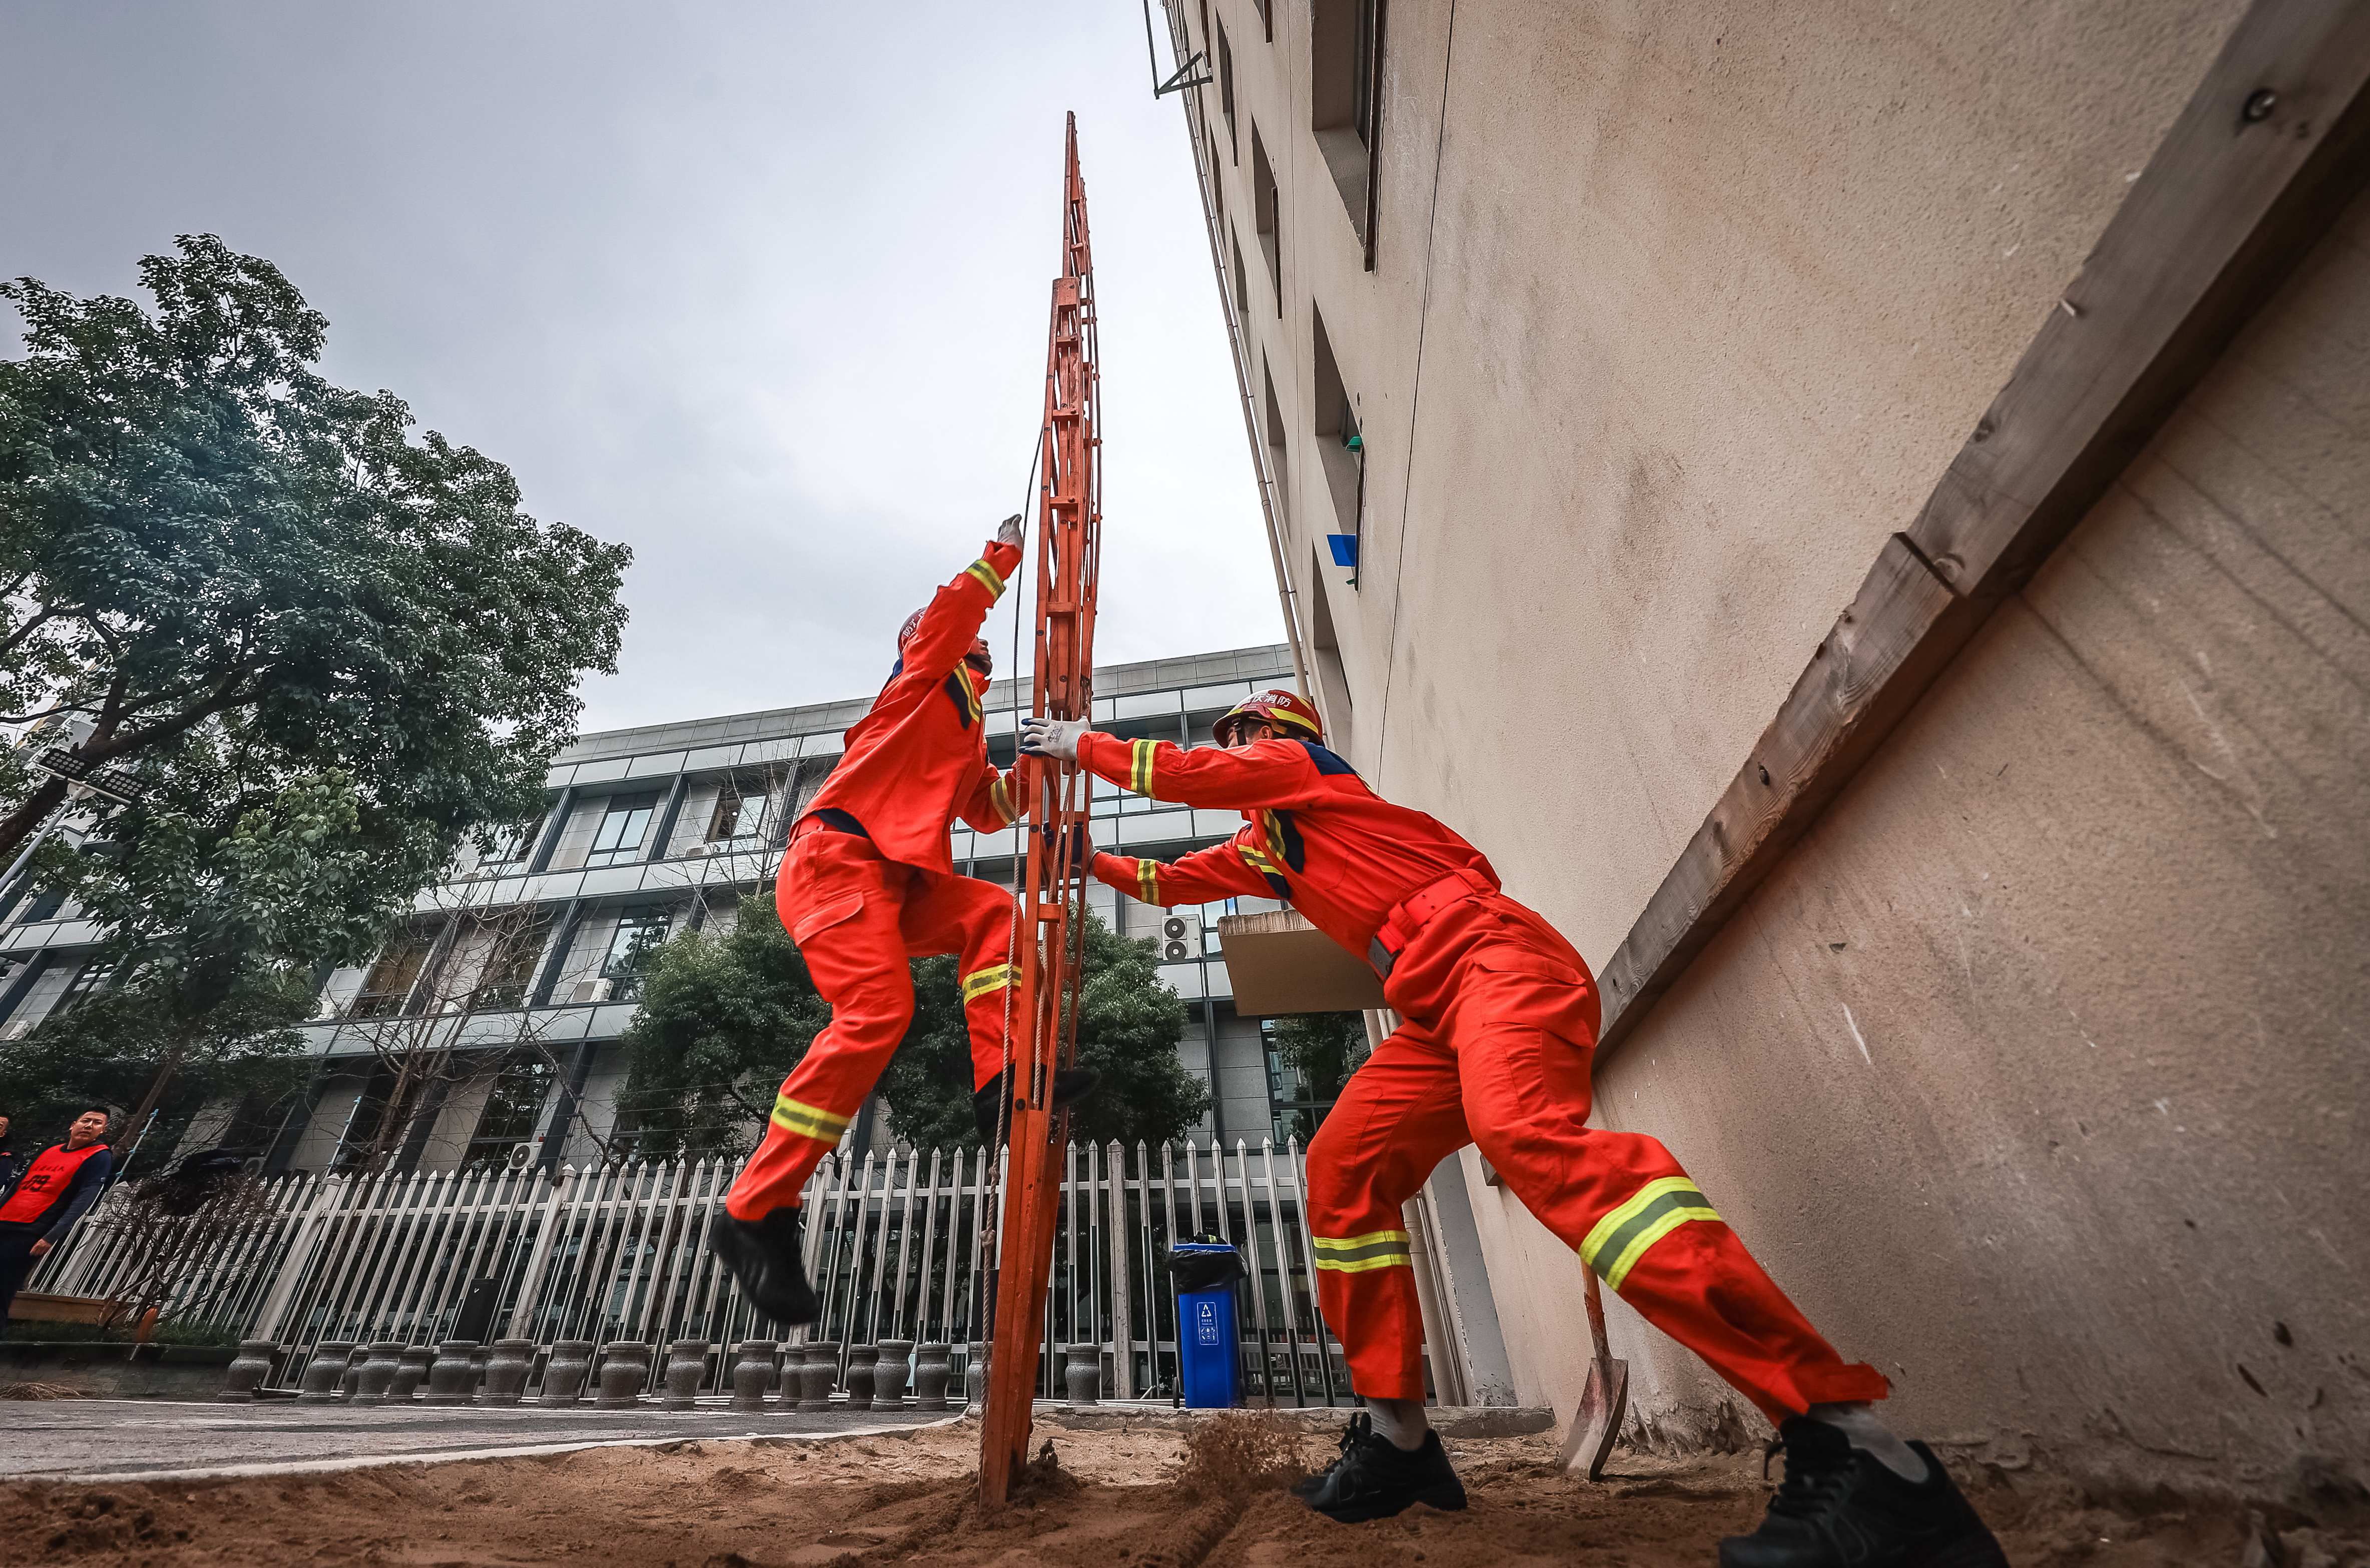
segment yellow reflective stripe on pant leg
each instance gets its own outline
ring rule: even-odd
[[[1409,1231],[1389,1230],[1344,1238],[1310,1237],[1317,1269],[1352,1273],[1396,1266],[1412,1267]]]
[[[786,1093],[777,1097],[769,1120],[794,1135],[835,1143],[852,1120],[852,1115],[843,1116],[793,1099]]]
[[[1001,964],[981,969],[962,977],[961,983],[962,1000],[966,1003],[1002,989],[1010,983],[1013,973],[1012,965]]]
[[[1607,1287],[1617,1290],[1639,1258],[1679,1225],[1697,1220],[1719,1220],[1718,1213],[1688,1177],[1663,1177],[1649,1183],[1604,1217],[1592,1229],[1579,1249],[1584,1262],[1599,1275]]]

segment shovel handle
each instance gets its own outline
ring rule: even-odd
[[[1598,1276],[1593,1269],[1586,1269],[1584,1297],[1586,1312],[1591,1331],[1595,1359],[1601,1363],[1609,1360],[1609,1346]]]

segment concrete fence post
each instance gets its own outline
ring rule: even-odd
[[[325,1340],[317,1344],[302,1377],[298,1402],[307,1403],[329,1402],[337,1397],[339,1384],[354,1347],[351,1342]]]
[[[705,1379],[709,1342],[703,1339],[677,1339],[671,1344],[663,1375],[662,1409],[688,1412],[696,1407],[697,1389]]]
[[[571,1406],[578,1402],[590,1368],[594,1344],[590,1340],[567,1339],[556,1341],[545,1369],[539,1402],[548,1407]]]
[[[490,1406],[518,1404],[531,1371],[535,1346],[532,1340],[517,1338],[497,1339],[487,1360],[479,1402]]]
[[[807,1412],[827,1411],[833,1408],[830,1397],[837,1379],[839,1345],[836,1342],[810,1342],[806,1347],[807,1356],[801,1370],[801,1396],[797,1409]]]
[[[774,1358],[777,1342],[767,1340],[744,1340],[740,1344],[731,1375],[732,1410],[746,1412],[761,1411],[765,1408],[765,1397],[775,1379]]]
[[[915,1348],[914,1341],[903,1339],[880,1340],[874,1369],[872,1398],[873,1409],[903,1409],[910,1372],[909,1362]]]
[[[1078,1342],[1067,1345],[1064,1377],[1069,1402],[1073,1406],[1090,1406],[1099,1404],[1101,1378],[1101,1347],[1099,1343]]]
[[[276,1343],[267,1339],[250,1339],[240,1342],[237,1355],[227,1369],[224,1387],[217,1395],[217,1402],[253,1402],[256,1398],[256,1391],[271,1372]]]
[[[952,1373],[951,1358],[952,1345],[945,1341],[921,1344],[917,1348],[914,1372],[915,1408],[922,1411],[944,1411],[948,1408],[947,1391]]]
[[[466,1405],[472,1402],[477,1368],[475,1353],[479,1348],[476,1341],[450,1340],[440,1343],[435,1353],[435,1359],[429,1371],[428,1391],[423,1402],[435,1405]]]
[[[648,1378],[650,1347],[639,1340],[615,1340],[604,1346],[597,1384],[596,1409],[628,1409],[638,1406],[639,1393]]]
[[[380,1403],[385,1401],[399,1369],[405,1347],[397,1341],[382,1341],[368,1346],[368,1358],[360,1368],[353,1396],[357,1402]]]
[[[403,1348],[399,1356],[394,1379],[386,1388],[387,1402],[411,1403],[420,1385],[428,1374],[436,1356],[435,1348],[425,1345]]]

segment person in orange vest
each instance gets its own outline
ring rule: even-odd
[[[1322,1311],[1343,1345],[1363,1411],[1352,1420],[1337,1462],[1300,1489],[1309,1506],[1344,1521],[1386,1516],[1417,1503],[1462,1508],[1465,1494],[1423,1413],[1422,1333],[1403,1207],[1443,1159],[1471,1141],[1537,1218],[1647,1320],[1694,1351],[1776,1425],[1789,1455],[1787,1480],[1758,1532],[1722,1544],[1723,1568],[1862,1568],[1929,1563],[2006,1568],[1996,1542],[1927,1447],[1896,1437],[1871,1411],[1889,1385],[1873,1367],[1844,1361],[1770,1279],[1663,1144],[1650,1136],[1587,1127],[1600,1001],[1586,964],[1547,921],[1504,895],[1487,858],[1432,817],[1382,800],[1329,749],[1315,707],[1292,692],[1269,691],[1241,702],[1214,727],[1215,748],[1115,738],[1070,721],[1025,723],[1021,753],[1072,761],[1123,789],[1162,800],[1243,812],[1248,824],[1228,841],[1168,863],[1099,853],[1090,864],[1097,878],[1151,905],[1195,904],[1243,895],[1279,898],[1374,967],[1400,1024],[1353,1074],[1307,1150],[1307,1213]]]
[[[915,1007],[910,957],[957,954],[983,1139],[993,1136],[1002,1100],[1013,898],[999,886],[953,874],[949,828],[956,816],[984,832],[1009,827],[1026,813],[1030,763],[1002,773],[986,758],[983,703],[993,664],[980,628],[1021,559],[1022,519],[1015,514],[981,555],[903,624],[892,673],[864,717],[846,732],[845,755],[792,827],[777,886],[777,909],[833,1017],[781,1086],[761,1144],[730,1190],[708,1242],[764,1312],[789,1325],[813,1322],[819,1305],[803,1266],[801,1191],[815,1164],[838,1143],[907,1031]],[[1056,1077],[1054,1099],[1069,1104],[1093,1088],[1095,1073],[1073,1069]]]
[[[66,1139],[35,1154],[0,1198],[0,1329],[4,1329],[11,1302],[32,1267],[60,1242],[97,1198],[111,1170],[111,1153],[104,1140],[110,1123],[110,1112],[97,1107],[81,1113],[70,1126]]]

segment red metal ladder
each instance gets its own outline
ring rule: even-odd
[[[1030,785],[1035,794],[1028,847],[1014,918],[1019,967],[1006,1051],[1016,1067],[1008,1115],[1008,1165],[995,1255],[980,1481],[982,1508],[1000,1509],[1028,1457],[1068,1116],[1051,1108],[1052,1075],[1076,1056],[1076,995],[1081,980],[1089,790],[1075,764],[1041,765]],[[1043,421],[1041,429],[1037,594],[1031,713],[1039,716],[1084,720],[1090,715],[1100,521],[1095,316],[1087,208],[1073,113],[1066,124],[1062,273],[1053,280]]]

